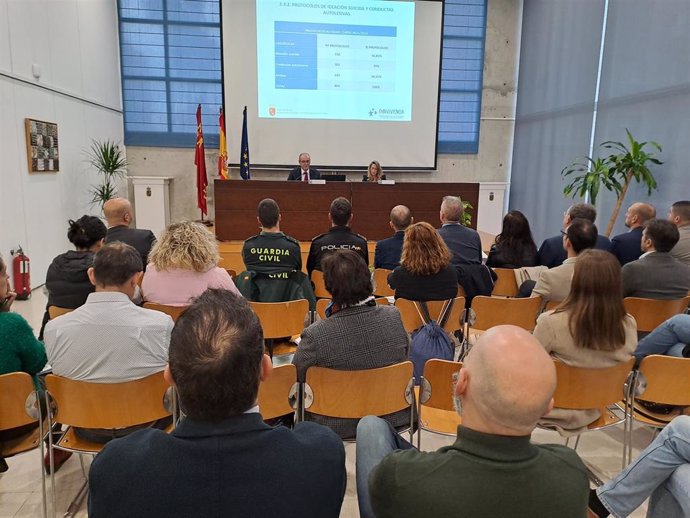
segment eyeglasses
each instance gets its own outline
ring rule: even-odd
[[[568,235],[566,231],[562,230],[559,232],[563,235],[562,236],[568,237]]]

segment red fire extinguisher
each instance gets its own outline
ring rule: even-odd
[[[11,250],[10,252],[13,257],[13,274],[15,286],[15,290],[18,300],[27,300],[30,296],[31,292],[30,283],[30,258],[24,254],[21,246],[18,246],[17,250]]]

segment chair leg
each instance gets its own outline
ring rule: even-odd
[[[567,447],[569,446],[570,438],[571,437],[567,437],[565,440],[565,446]]]
[[[88,493],[88,479],[84,481],[82,486],[77,494],[70,504],[67,510],[63,516],[64,518],[71,517],[75,516],[79,510],[85,498]]]
[[[574,448],[572,448],[576,451],[579,444],[579,442],[581,435],[577,435],[575,442]]]

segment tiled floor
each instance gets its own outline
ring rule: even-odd
[[[11,468],[7,473],[0,474],[0,518],[31,518],[42,516],[41,497],[40,455],[38,450],[34,450],[6,460]],[[607,480],[620,470],[620,462],[622,446],[622,428],[614,428],[584,435],[580,441],[578,450],[583,458],[592,465],[600,478]],[[57,511],[62,515],[83,483],[82,473],[77,456],[72,456],[56,475]],[[340,518],[359,518],[354,473],[356,444],[346,443],[346,464],[348,476],[346,494]],[[35,291],[31,301],[16,301],[12,309],[26,317],[36,330],[42,319],[46,298],[41,289]],[[422,442],[424,450],[435,450],[442,446],[452,443],[453,438],[427,433],[423,433]],[[634,435],[635,452],[646,446],[652,438],[651,429],[636,427]],[[533,435],[533,440],[538,443],[563,442],[556,433],[537,429]],[[634,518],[643,518],[647,512],[645,504],[630,516]],[[85,502],[76,516],[80,518],[87,517]]]

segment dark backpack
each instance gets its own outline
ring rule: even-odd
[[[446,301],[439,315],[438,323],[431,318],[426,302],[413,302],[424,323],[421,327],[413,332],[409,354],[409,358],[413,362],[414,370],[415,384],[419,385],[426,360],[433,359],[453,360],[455,350],[453,341],[443,328],[450,314],[455,299]]]

